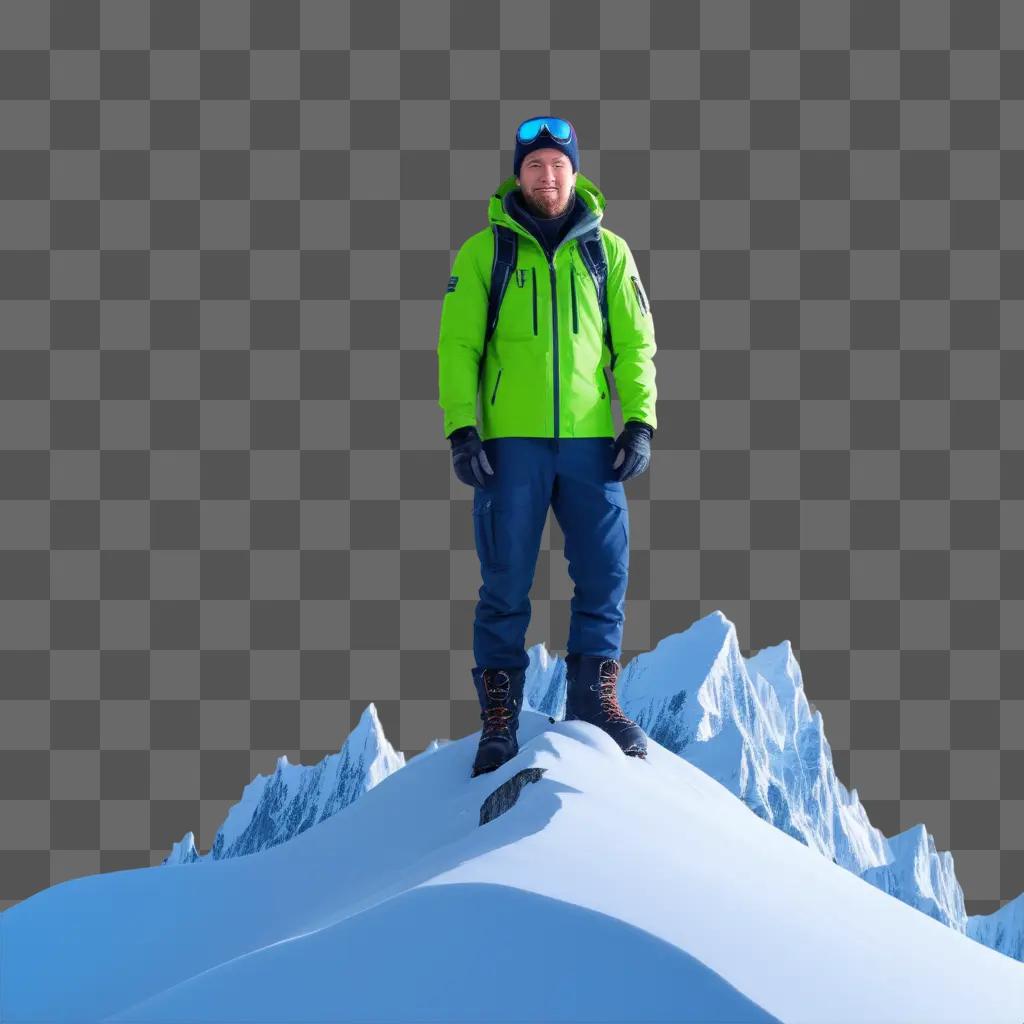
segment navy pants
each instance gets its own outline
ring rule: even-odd
[[[564,439],[501,437],[482,441],[494,473],[483,487],[474,487],[473,525],[482,578],[474,623],[474,654],[477,667],[529,667],[525,639],[531,613],[529,597],[549,505],[564,535],[569,576],[575,584],[566,654],[587,654],[620,659],[629,561],[628,507],[623,484],[613,479],[614,437]]]

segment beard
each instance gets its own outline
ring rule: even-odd
[[[565,203],[560,209],[555,210],[551,210],[545,205],[539,203],[533,198],[532,194],[528,194],[520,188],[521,193],[525,204],[532,214],[541,218],[551,218],[560,216],[570,209],[575,197],[575,185],[570,188],[569,194]]]

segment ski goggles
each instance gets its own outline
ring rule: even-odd
[[[573,137],[573,127],[569,122],[561,118],[549,117],[534,117],[526,120],[519,125],[516,135],[518,142],[528,144],[534,141],[543,129],[547,129],[548,134],[559,142],[567,142]]]

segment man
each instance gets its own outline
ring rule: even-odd
[[[655,422],[655,341],[651,313],[632,254],[625,240],[601,225],[606,200],[595,184],[579,172],[578,142],[572,124],[557,117],[525,120],[517,129],[513,173],[489,199],[487,228],[467,238],[457,254],[443,302],[438,349],[440,403],[457,478],[474,488],[474,537],[483,580],[474,623],[474,679],[484,723],[472,775],[496,769],[518,753],[517,729],[528,658],[524,641],[531,613],[529,596],[548,508],[552,507],[564,535],[569,572],[575,585],[567,650],[566,720],[581,719],[605,729],[628,756],[646,756],[646,735],[619,707],[616,694],[628,574],[629,542],[628,507],[622,482],[648,469]],[[615,438],[607,367],[612,371],[621,401],[625,429]],[[508,282],[496,314],[489,302],[493,278]],[[515,242],[515,262],[498,258]],[[481,433],[477,429],[477,397],[482,404]],[[604,278],[607,324],[599,290]]]

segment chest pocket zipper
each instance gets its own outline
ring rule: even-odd
[[[532,310],[533,314],[533,332],[535,336],[538,334],[538,321],[537,298],[536,271],[536,267],[531,268],[533,296],[532,295],[533,306]]]
[[[495,382],[494,388],[492,392],[491,402],[492,406],[494,404],[496,395],[500,381],[503,370],[503,368],[501,368]]]
[[[570,279],[572,310],[572,327],[573,333],[578,333],[578,324],[577,297],[575,281],[576,281],[576,272],[575,263],[573,263],[571,268]]]

